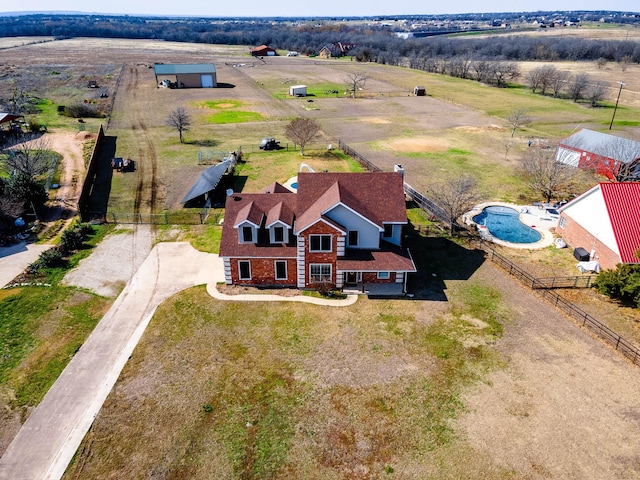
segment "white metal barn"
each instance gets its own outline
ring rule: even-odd
[[[295,86],[290,86],[289,93],[290,96],[302,97],[307,96],[307,86],[303,85],[293,85]]]
[[[167,78],[171,80],[175,79],[174,84],[176,88],[213,88],[217,87],[216,69],[214,64],[154,64],[154,70],[157,86],[160,79]]]

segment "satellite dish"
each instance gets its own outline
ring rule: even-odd
[[[233,189],[230,188],[226,190],[226,196],[228,197],[232,196],[234,192],[233,193]]]

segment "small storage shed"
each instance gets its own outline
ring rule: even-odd
[[[166,79],[161,77],[171,77],[170,80],[175,79],[175,86],[178,88],[213,88],[217,86],[216,69],[214,64],[154,64],[154,70],[156,81],[156,86],[159,86],[159,76],[161,81]]]
[[[426,88],[423,86],[415,86],[413,91],[414,95],[419,96],[426,96]]]
[[[307,94],[307,86],[305,85],[294,85],[289,87],[289,95],[292,96],[301,97],[305,97]]]

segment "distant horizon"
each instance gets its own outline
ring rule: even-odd
[[[308,4],[292,3],[287,0],[272,0],[269,4],[253,0],[242,0],[222,5],[208,6],[199,1],[187,0],[177,3],[173,0],[158,0],[145,5],[123,0],[112,0],[108,5],[109,11],[88,11],[86,0],[61,0],[56,3],[56,9],[50,9],[51,2],[42,0],[35,0],[21,6],[22,10],[0,11],[0,16],[14,16],[36,14],[132,16],[234,18],[335,18],[391,16],[485,14],[490,15],[523,13],[580,12],[599,12],[640,13],[636,2],[628,0],[610,0],[604,9],[601,1],[587,0],[524,0],[516,3],[510,0],[488,0],[481,2],[466,0],[456,0],[438,5],[416,5],[413,0],[397,0],[393,2],[383,2],[379,0],[353,0],[347,4],[340,0],[329,0],[316,4]]]

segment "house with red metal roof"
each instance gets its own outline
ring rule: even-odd
[[[407,218],[402,174],[398,172],[332,173],[298,172],[296,193],[276,183],[255,194],[235,193],[227,197],[220,250],[225,270],[225,282],[230,285],[273,286],[315,289],[324,283],[336,288],[353,288],[361,291],[384,290],[389,293],[406,293],[407,274],[417,271],[410,253],[402,244],[403,228],[408,222]]]
[[[610,183],[600,183],[559,209],[560,216],[556,231],[567,244],[575,248],[581,247],[590,253],[591,260],[597,261],[603,269],[614,269],[618,263],[631,264],[640,263],[638,255],[640,248],[640,182],[612,182]]]

